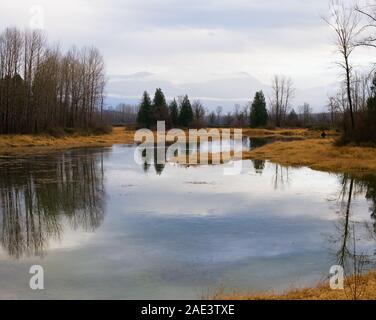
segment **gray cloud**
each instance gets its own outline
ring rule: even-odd
[[[113,75],[107,92],[113,97],[138,96],[144,89],[153,90],[157,87],[162,87],[171,95],[186,93],[216,101],[221,99],[229,105],[229,99],[238,99],[250,96],[256,87],[261,88],[268,85],[273,74],[285,74],[292,77],[297,87],[306,90],[329,85],[337,80],[337,70],[332,66],[335,58],[329,29],[321,18],[328,11],[328,0],[270,0],[266,1],[252,0],[156,0],[38,0],[45,13],[45,30],[49,39],[66,49],[73,45],[94,45],[101,50],[105,58],[108,73]],[[30,24],[30,8],[36,3],[32,0],[5,0],[0,3],[0,30],[12,24],[22,28]],[[359,64],[372,60],[372,51],[361,57]],[[307,94],[307,100],[317,100],[314,94]]]

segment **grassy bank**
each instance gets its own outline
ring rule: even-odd
[[[275,129],[272,130],[270,129],[247,128],[243,129],[243,134],[250,137],[283,137],[300,138],[305,139],[320,138],[323,131],[317,130],[311,130],[303,128],[297,128]],[[331,138],[338,137],[339,133],[334,130],[328,130],[330,131],[325,131],[326,135]]]
[[[89,147],[110,146],[117,143],[134,143],[134,130],[126,130],[122,127],[115,127],[110,134],[92,135],[75,134],[57,138],[50,135],[0,135],[0,155],[22,155],[44,153],[66,149],[81,147]]]
[[[243,129],[243,134],[250,137],[257,138],[276,138],[275,142],[263,146],[249,151],[244,151],[242,155],[242,159],[250,159],[269,160],[287,166],[306,166],[316,170],[345,173],[350,173],[354,175],[376,174],[376,148],[368,147],[346,146],[336,146],[335,141],[340,135],[334,131],[329,131],[326,138],[321,137],[321,131],[304,129],[279,129],[275,130],[259,129]],[[198,164],[207,163],[211,164],[216,157],[215,163],[226,163],[232,159],[232,155],[225,153],[221,154],[215,154],[203,155],[198,157]],[[195,157],[190,158],[185,156],[181,156],[175,161],[181,164],[189,164],[194,165],[197,161]],[[277,140],[280,138],[289,138],[290,140]]]
[[[279,294],[271,292],[255,293],[247,293],[236,291],[227,291],[223,289],[218,290],[216,293],[203,298],[207,299],[222,300],[376,300],[376,271],[371,271],[369,273],[355,277],[351,277],[345,281],[344,290],[332,290],[329,285],[329,281],[324,282],[308,288],[292,289]]]
[[[243,159],[251,159],[270,160],[284,165],[295,166],[307,166],[319,170],[338,172],[346,172],[356,174],[376,173],[376,148],[347,146],[343,147],[335,146],[333,142],[338,133],[333,131],[327,132],[329,137],[324,139],[320,138],[321,131],[317,131],[305,129],[279,129],[275,130],[261,129],[243,129],[243,134],[252,137],[282,137],[297,138],[291,141],[278,141],[247,152],[243,152]],[[49,135],[0,135],[0,155],[23,155],[48,152],[80,147],[92,147],[109,146],[120,143],[134,143],[134,129],[126,130],[122,127],[115,127],[110,134],[94,135],[81,135],[77,134],[56,138]],[[209,164],[213,155],[209,155]],[[221,159],[222,163],[230,159]]]
[[[283,165],[296,166],[307,166],[313,169],[325,171],[340,172],[345,172],[359,175],[370,173],[376,173],[376,148],[367,147],[345,146],[334,146],[334,139],[312,139],[282,142],[278,141],[268,145],[243,153],[243,159],[261,159],[277,162]]]
[[[0,135],[0,155],[20,155],[42,153],[72,148],[83,147],[110,146],[114,144],[121,143],[127,144],[130,143],[134,143],[134,136],[135,130],[122,127],[114,127],[111,133],[105,134],[93,135],[82,134],[77,133],[61,137],[57,137],[47,134],[27,135],[29,134]],[[263,137],[280,136],[284,135],[302,137],[306,135],[306,130],[302,129],[282,130],[250,129],[245,129],[245,134],[256,137]]]

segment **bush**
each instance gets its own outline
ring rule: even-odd
[[[276,128],[277,127],[273,124],[269,123],[266,127],[265,125],[265,129],[270,130],[275,130]]]
[[[72,135],[78,131],[74,128],[67,127],[65,128],[64,129],[64,130],[67,134]]]
[[[47,129],[46,133],[56,138],[61,138],[69,135],[70,136],[76,135],[80,136],[101,135],[105,134],[109,134],[111,133],[113,128],[109,125],[99,125],[99,124],[89,128],[75,128],[67,127],[63,128],[59,127],[52,127]]]
[[[96,125],[92,130],[93,134],[98,135],[104,134],[108,134],[112,133],[113,127],[109,125]]]
[[[313,125],[307,126],[308,129],[314,131],[328,131],[330,130],[330,126],[326,124],[317,124]]]
[[[361,145],[376,145],[376,115],[369,111],[357,114],[355,124],[355,128],[353,129],[348,115],[345,115],[345,129],[342,135],[335,144],[340,145],[352,144]]]
[[[55,127],[51,128],[48,128],[47,133],[53,137],[56,138],[61,138],[66,136],[66,133],[63,128],[59,127]]]

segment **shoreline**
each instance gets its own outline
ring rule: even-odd
[[[0,135],[0,157],[6,157],[23,156],[39,154],[46,154],[66,150],[77,148],[92,147],[109,147],[115,144],[134,144],[134,130],[127,130],[123,127],[115,127],[111,133],[98,135],[72,135],[56,138],[52,136],[43,134],[37,135]]]
[[[329,131],[327,138],[320,138],[321,131],[305,129],[277,129],[273,130],[245,128],[242,135],[252,138],[275,138],[276,141],[249,151],[243,151],[242,160],[266,160],[286,166],[300,167],[304,166],[315,170],[356,175],[376,174],[376,148],[353,146],[334,146],[335,137],[339,135],[334,131]],[[52,153],[76,148],[93,147],[109,147],[115,144],[134,144],[134,136],[135,130],[124,127],[114,127],[112,133],[97,135],[73,135],[56,138],[48,135],[0,135],[0,158]],[[284,137],[291,141],[283,141]]]
[[[361,275],[351,276],[345,279],[344,288],[343,290],[334,290],[329,287],[329,280],[324,282],[320,282],[313,286],[307,287],[288,289],[279,294],[272,291],[250,293],[233,290],[228,291],[221,289],[211,295],[203,297],[209,300],[376,300],[376,270],[372,270]]]
[[[313,139],[289,141],[282,142],[278,141],[243,153],[243,159],[247,159],[268,160],[284,166],[301,167],[308,167],[314,170],[338,173],[346,173],[357,176],[362,176],[370,174],[376,174],[376,148],[369,147],[349,146],[334,146],[335,139],[330,138],[323,139]]]
[[[315,170],[337,173],[348,173],[355,176],[363,176],[369,174],[376,174],[376,148],[353,146],[334,146],[336,133],[332,132],[327,138],[320,138],[321,131],[313,131],[306,129],[279,129],[275,130],[259,129],[243,129],[243,135],[252,138],[275,138],[276,141],[243,153],[242,159],[247,160],[251,159],[266,160],[287,166],[300,167],[308,167]],[[134,136],[135,130],[122,127],[114,127],[112,133],[97,135],[74,135],[57,138],[46,135],[0,135],[0,158],[46,154],[77,148],[98,147],[109,147],[115,144],[134,144]],[[282,293],[268,292],[252,293],[218,290],[212,295],[206,297],[207,299],[222,300],[333,300],[352,299],[347,291],[331,290],[327,282],[304,288],[291,289]],[[357,277],[359,277],[365,288],[364,295],[361,299],[376,299],[376,269]],[[218,154],[209,154],[210,159],[202,159],[211,161],[213,156]],[[352,276],[347,281],[351,284]],[[285,142],[283,138],[290,138]]]

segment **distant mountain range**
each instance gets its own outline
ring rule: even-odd
[[[165,94],[167,99],[171,99],[180,95],[188,94],[191,100],[198,99],[209,109],[214,109],[218,106],[222,106],[225,112],[233,109],[234,104],[244,105],[248,101],[252,99],[256,91],[263,90],[267,97],[271,91],[270,86],[264,84],[252,76],[245,74],[237,75],[229,77],[222,77],[217,79],[205,81],[189,82],[181,84],[175,84],[172,82],[158,79],[157,75],[147,72],[140,72],[129,75],[124,75],[110,76],[107,88],[107,105],[115,106],[120,103],[136,104],[140,101],[143,91],[148,91],[152,96],[156,88],[161,88]],[[315,112],[325,111],[328,95],[334,92],[336,85],[304,89],[296,88],[294,97],[292,104],[296,109],[305,102],[309,103]]]

